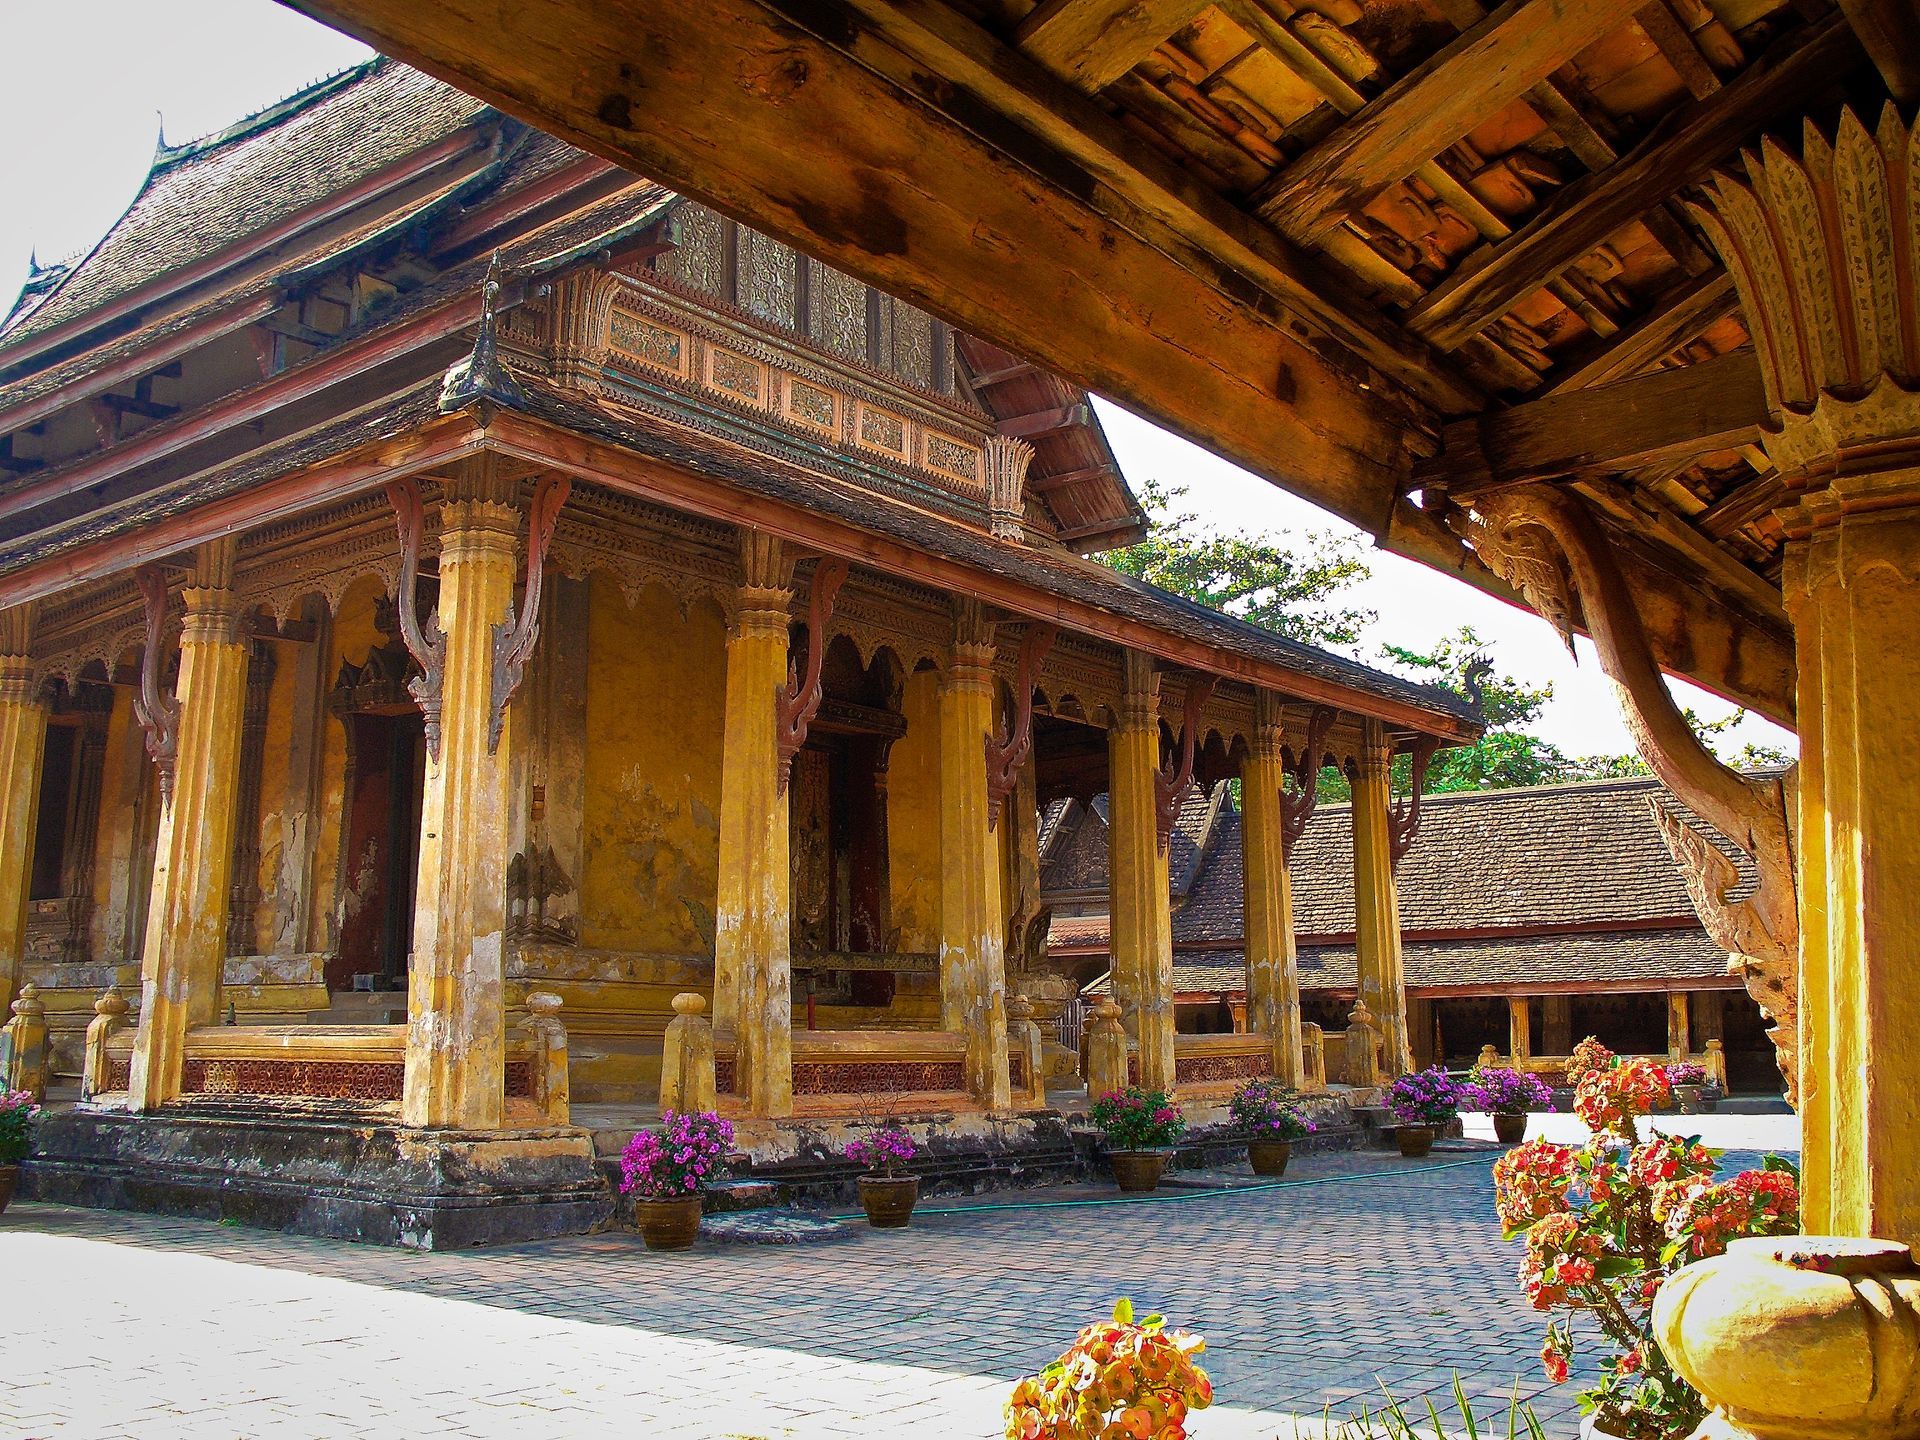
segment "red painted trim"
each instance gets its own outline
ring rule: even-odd
[[[102,326],[165,295],[174,294],[270,250],[287,239],[348,212],[362,204],[426,176],[445,161],[485,149],[488,137],[470,125],[425,150],[412,153],[386,170],[380,171],[263,231],[248,236],[192,264],[168,272],[98,308],[81,313],[17,344],[0,350],[0,369],[11,369],[66,340]]]
[[[431,254],[437,256],[458,248],[553,201],[606,176],[624,173],[617,167],[595,156],[583,156],[539,182],[513,194],[507,201],[475,210],[434,241]],[[628,174],[629,188],[651,183]]]

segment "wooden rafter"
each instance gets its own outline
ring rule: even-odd
[[[1083,94],[1098,91],[1134,67],[1158,45],[1205,8],[1209,0],[1043,0],[1015,29],[1014,40],[1023,51]]]
[[[1569,185],[1510,239],[1467,262],[1406,315],[1409,328],[1444,348],[1456,348],[1621,228],[1704,176],[1757,133],[1780,120],[1797,116],[1861,65],[1865,58],[1844,20],[1837,16],[1783,38],[1739,77],[1709,98],[1677,109],[1616,165]]]
[[[1573,358],[1551,384],[1547,393],[1558,393],[1603,385],[1638,374],[1699,337],[1704,330],[1737,310],[1738,300],[1731,276],[1723,270],[1715,270],[1683,282],[1658,302],[1654,309],[1593,353]]]

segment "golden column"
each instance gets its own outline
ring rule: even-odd
[[[952,655],[939,689],[939,775],[941,858],[941,941],[940,964],[941,1029],[963,1033],[967,1042],[965,1065],[967,1088],[990,1112],[1011,1109],[1005,993],[1005,930],[999,838],[991,827],[987,775],[987,746],[995,728],[994,627],[976,600],[957,601]]]
[[[226,924],[245,697],[247,647],[240,634],[238,603],[232,589],[236,541],[230,536],[197,547],[187,588],[175,697],[178,729],[169,797],[165,780],[142,963],[142,1008],[132,1056],[129,1090],[130,1108],[151,1111],[180,1094],[187,1031],[217,1022],[226,949]],[[143,662],[157,674],[160,657],[151,652]]]
[[[1391,850],[1390,774],[1393,747],[1379,721],[1365,720],[1352,775],[1352,812],[1357,962],[1360,999],[1372,1014],[1383,1038],[1382,1068],[1389,1078],[1408,1073],[1411,1065],[1398,901]]]
[[[736,594],[728,634],[718,862],[714,997],[716,1042],[734,1050],[735,1088],[753,1116],[783,1116],[792,1113],[789,802],[779,757],[778,712],[788,673],[792,562],[779,540],[747,530],[741,537],[742,584]]]
[[[1125,655],[1122,699],[1108,736],[1109,772],[1109,846],[1112,982],[1127,1031],[1138,1047],[1140,1084],[1171,1093],[1175,1080],[1174,1018],[1168,853],[1159,836],[1155,783],[1162,763],[1159,717],[1160,678],[1150,657],[1129,651]]]
[[[492,1129],[502,1124],[505,1086],[504,946],[510,796],[511,710],[494,717],[495,627],[509,622],[516,577],[520,515],[517,484],[482,455],[444,485],[440,532],[438,624],[439,698],[437,717],[428,701],[428,748],[422,804],[402,1113],[405,1125],[427,1128]],[[409,593],[402,593],[402,625],[410,625]]]
[[[1254,735],[1241,767],[1243,851],[1243,893],[1248,1028],[1271,1040],[1273,1076],[1289,1087],[1302,1084],[1301,1014],[1291,887],[1285,851],[1281,790],[1285,767],[1279,696],[1264,690],[1256,691]]]
[[[0,612],[0,1017],[7,1014],[20,980],[30,873],[36,829],[47,716],[29,653],[35,606],[31,603]]]

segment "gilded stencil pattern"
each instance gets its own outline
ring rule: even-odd
[[[709,369],[710,381],[714,387],[758,403],[762,395],[762,379],[760,367],[755,362],[716,347],[711,353]]]
[[[796,325],[798,257],[795,252],[773,240],[742,227],[737,231],[739,265],[738,269],[739,303],[742,309],[759,318],[789,329]]]
[[[615,348],[643,364],[677,375],[686,374],[686,337],[680,334],[623,311],[614,310],[611,320],[611,338]]]
[[[790,414],[803,421],[829,430],[833,428],[836,418],[836,398],[829,392],[798,380],[789,380],[787,390],[787,407]]]
[[[977,449],[936,433],[928,432],[925,439],[925,463],[929,468],[962,480],[977,482],[979,471],[978,466],[980,453]]]
[[[886,412],[861,406],[859,436],[861,443],[899,455],[906,454],[905,422],[901,419]]]
[[[951,1061],[795,1061],[793,1068],[793,1090],[796,1095],[893,1095],[932,1091],[955,1091],[965,1089],[963,1062]]]

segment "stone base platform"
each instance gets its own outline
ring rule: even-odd
[[[570,1127],[529,1127],[497,1132],[417,1131],[378,1117],[341,1117],[337,1101],[324,1116],[276,1105],[240,1103],[184,1105],[160,1115],[141,1115],[99,1106],[45,1114],[36,1132],[36,1155],[22,1167],[22,1198],[229,1221],[286,1232],[430,1250],[519,1242],[595,1230],[608,1222],[614,1196],[595,1159],[590,1132]]]

